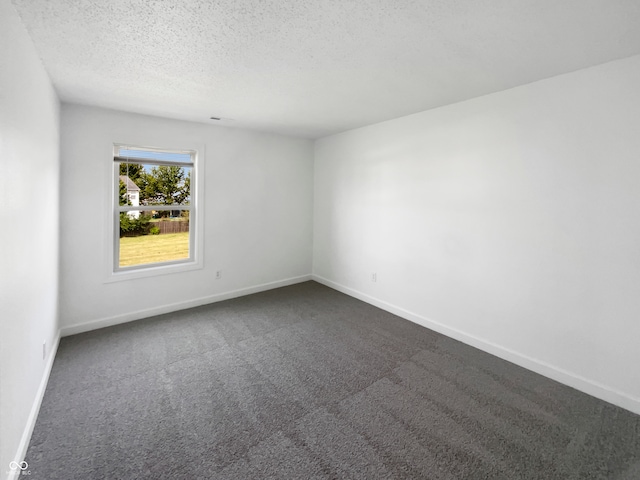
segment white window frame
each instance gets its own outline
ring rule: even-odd
[[[204,145],[197,148],[182,149],[151,147],[136,145],[129,143],[112,143],[113,149],[109,166],[109,198],[108,245],[105,263],[108,271],[104,282],[112,282],[194,270],[203,268],[203,211]],[[141,163],[155,165],[178,165],[191,167],[191,197],[189,205],[162,206],[158,205],[146,206],[142,205],[136,206],[119,205],[119,166],[122,162],[117,160],[121,148],[155,152],[189,154],[192,158],[192,163],[171,162],[152,160],[137,160],[130,163]],[[189,221],[189,258],[163,262],[120,267],[119,262],[120,230],[119,223],[119,216],[121,212],[134,211],[151,211],[154,210],[190,210]]]

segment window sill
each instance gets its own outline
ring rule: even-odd
[[[104,283],[109,283],[142,278],[156,277],[161,275],[185,272],[202,269],[203,267],[202,262],[190,261],[177,263],[153,265],[141,267],[135,267],[128,269],[123,269],[110,273],[107,278],[105,278]]]

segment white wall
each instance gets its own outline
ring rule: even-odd
[[[313,159],[311,142],[306,140],[81,106],[63,104],[62,111],[61,162],[61,281],[60,312],[63,335],[224,298],[231,292],[250,293],[254,287],[266,284],[276,285],[308,279],[311,271]],[[105,284],[104,258],[111,244],[104,227],[110,217],[109,192],[111,188],[112,146],[114,142],[166,148],[182,148],[196,144],[205,146],[204,269]],[[214,280],[216,270],[222,270],[222,279]]]
[[[490,95],[321,139],[315,146],[314,275],[327,283],[424,324],[640,413],[640,96],[640,55]],[[377,272],[377,283],[371,281],[371,272]]]
[[[18,16],[8,0],[0,0],[0,118],[0,252],[0,478],[6,478],[11,460],[21,460],[29,437],[23,433],[39,398],[38,391],[48,371],[42,352],[42,342],[46,341],[50,352],[56,339],[57,327],[58,249],[59,121],[59,103],[50,81]]]

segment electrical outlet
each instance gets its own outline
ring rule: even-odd
[[[372,273],[371,276],[371,281],[375,283],[376,281],[377,283],[377,273]]]
[[[221,270],[217,270],[215,273],[215,279],[221,279],[222,277],[222,272]]]
[[[42,345],[42,356],[43,360],[46,359],[46,341],[44,341]]]

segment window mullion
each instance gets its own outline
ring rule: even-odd
[[[127,205],[118,205],[117,207],[118,211],[122,212],[137,211],[164,211],[181,210],[192,211],[192,205],[143,205],[139,206]]]

